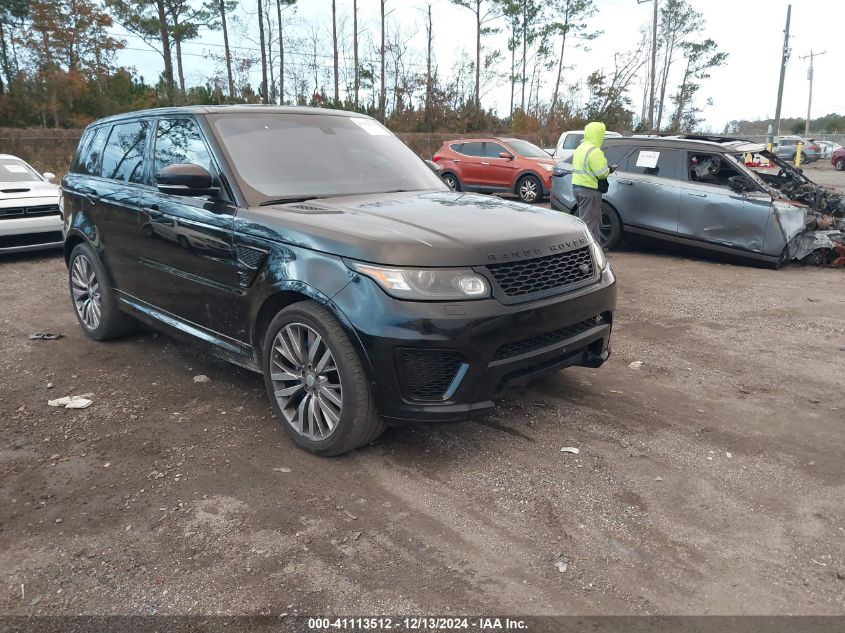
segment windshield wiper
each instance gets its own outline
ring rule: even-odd
[[[273,199],[266,200],[259,203],[259,206],[268,206],[277,204],[296,203],[304,202],[320,198],[325,196],[319,196],[313,195],[311,196],[292,196]]]

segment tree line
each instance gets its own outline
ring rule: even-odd
[[[329,24],[301,17],[297,0],[0,0],[0,126],[76,127],[108,114],[134,109],[175,104],[280,103],[353,109],[377,117],[399,132],[473,132],[556,133],[594,119],[604,120],[610,129],[644,131],[647,117],[652,32],[650,22],[639,29],[639,42],[632,50],[618,51],[608,66],[577,70],[571,62],[573,49],[587,49],[601,33],[597,0],[415,0],[418,18],[412,26],[393,17],[400,0],[377,0],[378,22],[362,24],[358,0],[308,0],[310,5],[323,2],[331,15]],[[703,80],[727,59],[714,40],[703,37],[704,19],[687,0],[661,0],[657,32],[658,44],[654,122],[657,130],[690,131],[700,126],[702,109],[710,103],[699,98]],[[431,4],[451,5],[473,17],[472,50],[459,52],[447,68],[434,53],[438,34]],[[146,47],[160,56],[164,72],[149,83],[135,69],[117,64],[119,50]],[[206,32],[220,32],[223,44],[206,45],[201,55],[188,46]],[[506,112],[493,109],[491,91],[507,85],[510,95]],[[203,67],[204,79],[191,82],[187,69]],[[130,36],[114,35],[119,24]]]

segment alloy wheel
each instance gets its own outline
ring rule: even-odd
[[[520,185],[520,196],[524,202],[533,202],[537,197],[537,183],[531,178],[526,178]]]
[[[456,181],[454,177],[450,175],[448,175],[443,178],[444,183],[450,188],[453,192],[456,188]]]
[[[72,296],[78,316],[88,330],[95,330],[100,324],[102,313],[102,299],[99,284],[93,266],[88,258],[84,255],[79,255],[74,259],[71,269]]]
[[[274,340],[270,360],[270,377],[278,405],[286,421],[298,434],[312,441],[319,441],[328,438],[338,426],[342,412],[342,386],[340,374],[334,358],[326,343],[314,329],[302,323],[289,323],[279,330]]]

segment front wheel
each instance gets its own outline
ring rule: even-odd
[[[835,167],[837,171],[845,171],[845,159],[841,158],[840,158],[835,162]]]
[[[263,366],[267,391],[273,408],[288,434],[298,446],[322,456],[335,456],[351,451],[372,441],[382,433],[385,426],[378,414],[364,369],[356,351],[342,327],[327,309],[314,301],[304,301],[289,306],[279,312],[268,327],[263,343]]]
[[[517,193],[521,201],[525,203],[533,203],[541,200],[543,195],[542,190],[542,184],[536,176],[529,175],[522,178],[517,185]]]

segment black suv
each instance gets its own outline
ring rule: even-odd
[[[322,109],[246,106],[146,110],[101,120],[87,127],[62,188],[66,258],[74,310],[87,336],[99,341],[127,333],[137,320],[182,339],[205,346],[224,359],[262,373],[273,408],[296,444],[319,454],[336,455],[370,442],[389,424],[459,420],[488,407],[503,388],[570,365],[600,366],[607,358],[616,293],[614,273],[581,221],[558,213],[492,197],[450,192],[437,176],[394,135],[368,116]]]

